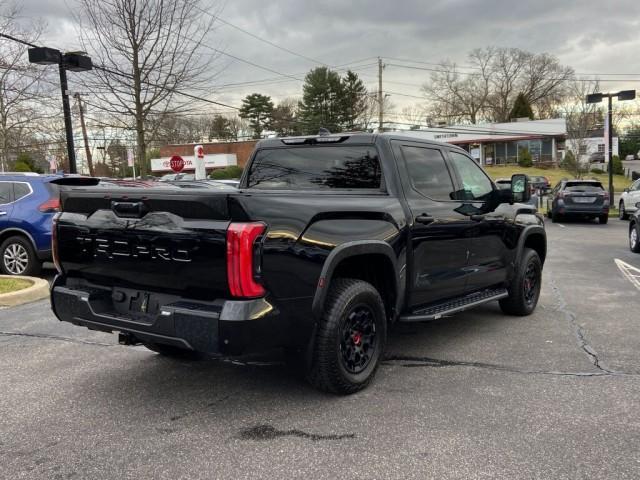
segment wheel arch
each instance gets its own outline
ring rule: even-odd
[[[538,225],[532,225],[525,228],[520,237],[518,247],[516,261],[519,262],[524,248],[530,248],[537,252],[543,265],[544,265],[547,253],[547,248],[546,233],[543,227]]]
[[[33,237],[30,233],[25,230],[19,228],[13,227],[8,228],[4,229],[0,232],[0,244],[2,243],[7,239],[13,236],[20,236],[24,237],[29,240],[33,249],[37,252],[37,246]]]
[[[401,299],[405,296],[400,283],[395,252],[389,244],[383,241],[373,240],[364,240],[345,243],[333,249],[325,261],[319,279],[312,305],[312,312],[317,320],[322,316],[327,294],[331,286],[331,282],[336,278],[353,278],[367,281],[376,287],[382,298],[389,319],[393,319],[398,315]]]

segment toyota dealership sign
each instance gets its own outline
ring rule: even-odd
[[[166,157],[151,159],[151,166],[152,172],[195,171],[195,157],[192,155],[188,156],[180,156]],[[235,154],[205,154],[204,159],[205,169],[221,168],[237,165],[237,158]],[[181,163],[178,159],[182,159]]]

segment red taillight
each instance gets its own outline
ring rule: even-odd
[[[605,200],[609,200],[610,198],[609,192],[606,192],[605,190],[604,194],[604,198]]]
[[[44,203],[39,206],[38,208],[40,212],[47,213],[51,213],[58,212],[60,209],[60,202],[59,198],[55,197],[48,200]]]
[[[265,288],[254,279],[258,273],[258,266],[254,260],[255,244],[256,239],[265,231],[266,227],[263,223],[231,223],[227,231],[227,268],[228,282],[231,295],[235,297],[248,298],[262,297],[265,293]]]
[[[62,273],[61,265],[59,257],[58,244],[58,235],[57,231],[58,225],[58,218],[61,213],[57,213],[53,218],[52,223],[52,260],[56,269],[60,273]]]

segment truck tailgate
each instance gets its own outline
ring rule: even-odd
[[[226,233],[229,223],[228,192],[204,191],[197,192],[166,188],[150,189],[122,189],[107,191],[103,188],[78,188],[61,192],[62,212],[58,218],[56,227],[58,260],[66,276],[83,278],[99,285],[124,287],[174,294],[195,299],[211,299],[228,295],[226,264]]]

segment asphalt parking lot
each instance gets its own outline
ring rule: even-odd
[[[0,477],[9,479],[190,478],[249,478],[618,479],[640,478],[640,293],[631,280],[640,259],[627,248],[627,223],[612,218],[608,225],[548,222],[549,250],[540,305],[533,316],[526,318],[505,317],[496,304],[428,324],[403,325],[391,333],[386,359],[374,383],[366,391],[345,398],[322,394],[296,379],[279,363],[188,362],[165,359],[143,348],[117,346],[116,337],[57,322],[44,301],[0,312]]]

